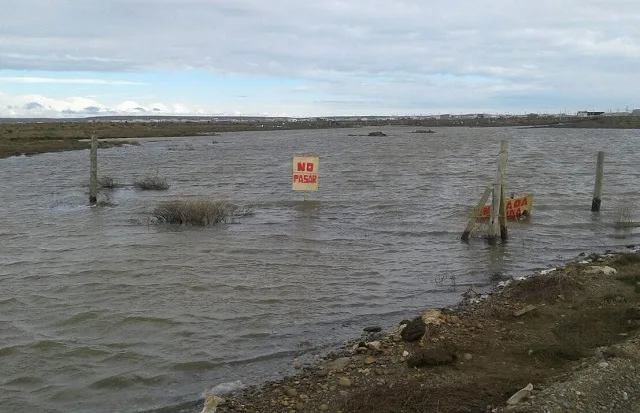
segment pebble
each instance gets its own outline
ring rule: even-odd
[[[328,370],[326,369],[320,369],[315,372],[316,376],[321,377],[326,377],[328,374]]]
[[[296,389],[292,388],[285,388],[285,394],[290,397],[296,397],[297,395],[298,394]]]
[[[598,367],[601,368],[606,368],[610,365],[609,364],[608,362],[600,362],[599,364],[598,362]]]
[[[629,397],[627,392],[623,392],[623,399],[624,401],[628,401],[629,399]]]
[[[369,327],[365,327],[364,330],[365,332],[369,332],[376,333],[374,332],[379,332],[383,329],[379,326],[367,326]]]
[[[327,411],[328,409],[328,405],[324,404],[321,404],[319,407],[320,410],[323,411]]]
[[[350,387],[352,384],[352,380],[347,377],[340,377],[338,384],[343,387]]]

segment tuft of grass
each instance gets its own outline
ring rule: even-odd
[[[618,256],[611,261],[611,264],[615,266],[624,266],[636,264],[640,263],[640,253],[627,253]]]
[[[216,200],[198,199],[175,200],[163,202],[155,208],[152,215],[158,223],[179,224],[193,226],[210,226],[222,223],[228,223],[238,216],[246,215],[248,211],[242,209],[238,206],[232,203],[225,201]]]
[[[166,178],[162,177],[155,175],[157,176],[148,176],[138,180],[134,181],[133,186],[141,190],[167,190],[170,186],[167,181]]]
[[[583,286],[576,278],[561,272],[555,272],[548,274],[535,276],[526,279],[513,285],[511,295],[514,298],[522,302],[532,302],[536,303],[541,302],[553,303],[557,300],[558,296],[563,296],[567,297],[581,290]]]
[[[120,186],[118,182],[117,182],[115,178],[108,176],[102,176],[98,179],[97,183],[100,188],[109,189],[114,189]]]
[[[613,226],[617,229],[621,229],[639,227],[640,223],[633,221],[633,215],[634,208],[631,202],[627,200],[622,200],[617,203],[614,210],[613,215]]]

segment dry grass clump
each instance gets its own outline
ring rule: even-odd
[[[537,303],[541,302],[554,303],[560,297],[569,297],[584,288],[583,285],[579,282],[577,278],[562,271],[556,271],[548,274],[535,276],[531,277],[512,285],[510,293],[510,297],[518,300],[522,302]]]
[[[157,176],[148,176],[138,180],[134,181],[134,187],[141,190],[167,190],[170,186],[167,181],[166,178],[162,177],[155,175]]]
[[[187,199],[185,200],[175,200],[163,202],[155,208],[152,214],[156,221],[160,223],[176,224],[196,226],[209,226],[221,223],[230,223],[235,217],[246,215],[247,211],[232,203],[225,201],[215,201],[204,199]]]
[[[622,200],[617,202],[613,212],[613,224],[614,228],[619,229],[629,228],[640,227],[640,223],[634,221],[633,218],[635,208],[631,202],[627,200]]]
[[[108,176],[102,176],[98,179],[97,183],[100,188],[109,189],[114,189],[119,187],[120,186],[116,179],[112,177]]]

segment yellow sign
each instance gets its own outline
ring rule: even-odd
[[[293,156],[292,190],[297,191],[318,191],[318,185],[319,156],[308,155],[310,156]]]

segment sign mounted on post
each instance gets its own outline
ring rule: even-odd
[[[293,156],[293,162],[292,185],[292,190],[297,191],[318,191],[319,157],[314,155],[308,155],[306,156]]]

